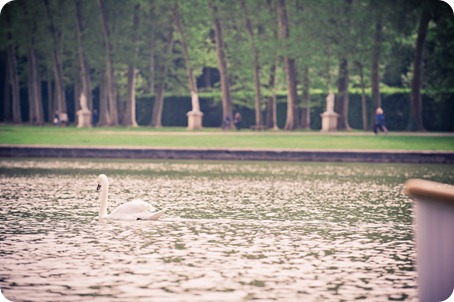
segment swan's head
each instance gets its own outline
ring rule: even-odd
[[[97,191],[99,191],[102,187],[103,186],[109,185],[108,184],[108,179],[106,175],[104,174],[100,174],[97,179]]]

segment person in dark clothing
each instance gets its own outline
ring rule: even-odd
[[[380,108],[377,108],[375,118],[374,131],[375,135],[378,135],[378,129],[380,129],[385,135],[388,134],[388,131],[385,125],[385,119],[382,108],[378,107]]]
[[[241,128],[241,116],[239,112],[236,112],[234,118],[234,124],[237,130],[240,130]]]
[[[98,120],[99,118],[97,109],[95,109],[93,110],[92,119],[93,127],[96,127],[98,123]]]
[[[222,126],[223,130],[227,130],[231,129],[231,121],[229,116],[226,116]]]

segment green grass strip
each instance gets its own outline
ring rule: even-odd
[[[1,125],[0,130],[0,144],[56,145],[93,146],[129,146],[133,147],[212,148],[242,148],[299,149],[384,150],[454,150],[454,133],[418,133],[392,132],[386,136],[381,134],[376,136],[371,132],[364,132],[360,131],[323,133],[319,131],[265,131],[261,132],[251,131],[223,131],[219,129],[206,129],[199,131],[187,131],[183,128],[162,128],[158,129],[142,127],[136,128],[128,128],[124,127],[80,129],[73,127],[60,128],[50,126],[38,127]]]

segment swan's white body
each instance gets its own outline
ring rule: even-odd
[[[98,186],[97,190],[101,189],[101,204],[99,212],[99,218],[102,219],[127,220],[157,220],[164,214],[165,210],[156,211],[156,210],[153,206],[146,202],[141,200],[134,200],[123,204],[119,206],[115,209],[109,214],[107,214],[108,193],[109,185],[108,179],[106,175],[100,174],[97,180]]]

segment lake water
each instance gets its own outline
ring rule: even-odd
[[[402,192],[405,179],[417,177],[454,184],[454,167],[447,165],[428,165],[234,162],[66,160],[12,160],[0,159],[0,287],[5,296],[12,301],[276,301],[350,301],[354,300],[379,301],[417,301],[417,280],[412,221],[412,201]],[[168,209],[160,221],[98,221],[99,194],[96,190],[96,176],[101,173],[108,174],[110,181],[110,209],[124,201],[140,198],[147,200],[159,208]]]

